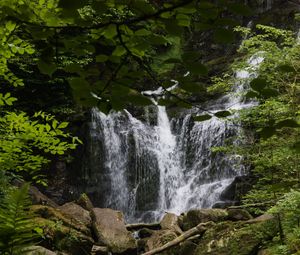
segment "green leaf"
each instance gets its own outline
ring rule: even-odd
[[[250,83],[250,87],[254,90],[259,92],[263,90],[266,86],[267,85],[267,81],[264,79],[260,77],[253,79]]]
[[[279,94],[279,92],[275,89],[268,88],[264,89],[261,91],[260,92],[261,95],[266,98],[278,96]]]
[[[60,8],[68,9],[71,10],[78,9],[83,7],[88,4],[87,3],[85,0],[60,0],[58,6]]]
[[[113,52],[112,51],[112,55],[116,56],[120,56],[119,57],[125,54],[126,53],[126,49],[122,46],[117,46]]]
[[[11,32],[15,29],[16,25],[16,24],[11,21],[9,21],[5,23],[5,28],[10,32]]]
[[[259,98],[259,94],[257,92],[253,91],[250,91],[246,93],[245,97],[248,98]]]
[[[276,128],[288,127],[295,128],[300,127],[300,126],[297,122],[297,121],[291,119],[287,119],[282,121],[281,121],[276,124]]]
[[[224,118],[229,116],[233,114],[229,111],[220,111],[215,113],[214,112],[214,116],[218,117],[219,118]]]
[[[214,38],[215,42],[220,43],[228,44],[233,42],[235,39],[235,35],[233,31],[229,29],[221,28],[217,29],[216,29],[214,33]]]
[[[194,121],[200,122],[208,120],[212,118],[212,116],[208,114],[204,114],[206,115],[201,115],[193,116]]]
[[[183,81],[185,82],[180,82],[180,88],[181,88],[186,91],[188,92],[195,93],[202,91],[203,91],[203,87],[198,84],[200,83],[189,81]]]
[[[147,36],[152,34],[152,32],[148,30],[144,29],[141,29],[136,31],[133,33],[137,36]]]
[[[286,64],[278,66],[278,70],[282,72],[289,73],[294,73],[296,71],[294,67],[290,65]]]
[[[206,66],[204,64],[200,63],[187,63],[187,68],[192,74],[199,75],[206,75],[208,74],[208,70]]]
[[[110,24],[103,32],[103,36],[108,39],[111,39],[117,35],[116,25],[112,24]]]
[[[259,133],[262,138],[266,139],[271,137],[275,134],[276,130],[276,128],[272,126],[268,126],[270,127],[266,127],[262,128],[260,132]]]
[[[66,128],[67,127],[69,123],[67,122],[63,122],[59,124],[58,128],[61,129]]]
[[[148,97],[144,96],[139,93],[132,93],[127,96],[127,100],[133,104],[134,105],[141,106],[145,106],[153,104],[151,100]]]
[[[50,76],[52,76],[52,74],[56,71],[57,67],[54,63],[47,63],[42,60],[39,60],[37,64],[38,64],[38,67],[41,73],[46,74]]]
[[[108,56],[107,55],[99,54],[101,55],[97,55],[96,58],[96,62],[106,62],[108,60]]]

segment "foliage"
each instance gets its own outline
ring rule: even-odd
[[[2,202],[0,208],[0,246],[1,254],[6,255],[14,255],[23,254],[31,246],[38,235],[34,230],[37,226],[32,222],[33,216],[28,211],[30,203],[29,196],[28,197],[29,184],[24,184],[21,188],[17,189],[12,189],[7,195]]]
[[[189,93],[199,92],[201,88],[196,81],[198,77],[206,77],[210,71],[201,60],[201,52],[183,52],[185,39],[190,31],[205,31],[209,28],[213,33],[213,37],[216,43],[231,43],[235,38],[232,28],[237,24],[240,16],[251,15],[251,10],[245,5],[235,2],[219,1],[215,3],[208,1],[165,1],[161,3],[146,0],[136,1],[112,1],[93,0],[89,1],[73,0],[39,0],[35,1],[27,0],[17,1],[4,1],[0,8],[3,24],[9,23],[10,30],[14,31],[13,36],[17,37],[21,43],[26,44],[20,52],[26,54],[34,54],[34,57],[26,56],[36,63],[41,73],[53,77],[62,73],[67,77],[75,98],[80,104],[87,106],[98,106],[103,112],[107,112],[111,109],[120,110],[130,104],[145,106],[153,102],[141,93],[145,86],[145,79],[148,83],[148,88],[162,86],[169,96],[164,103],[189,105],[167,89],[170,85],[171,72],[175,64],[180,73],[172,73],[172,78],[180,80],[180,86]],[[223,12],[232,13],[232,17],[225,19],[221,17]],[[191,71],[189,76],[183,76],[187,71]],[[24,49],[30,48],[29,52]]]

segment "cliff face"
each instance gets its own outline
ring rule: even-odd
[[[96,173],[99,165],[104,165],[103,156],[105,152],[102,145],[104,141],[98,138],[94,141],[90,135],[91,119],[91,114],[87,111],[82,111],[82,114],[76,115],[71,115],[70,119],[75,131],[83,141],[84,144],[73,154],[74,159],[71,163],[61,162],[54,163],[49,185],[47,193],[57,198],[58,202],[62,202],[72,199],[82,192],[87,192],[91,195],[93,200],[100,204],[104,203],[104,193],[110,193],[110,179],[109,174],[104,171]],[[210,75],[215,75],[220,74],[226,70],[231,62],[237,57],[236,50],[241,40],[241,38],[233,44],[225,45],[215,44],[212,39],[213,35],[212,31],[194,31],[192,35],[187,38],[186,51],[199,51],[202,61],[208,65],[210,71]],[[255,26],[255,24],[264,24],[291,29],[295,28],[294,14],[299,10],[300,4],[298,1],[282,1],[276,0],[270,1],[250,0],[246,3],[253,8],[256,14],[238,21],[245,26]],[[155,108],[149,108],[147,115],[143,109],[131,109],[130,111],[135,118],[144,121],[149,121],[150,126],[155,126],[157,123],[157,110]],[[204,86],[202,94],[191,98],[192,101],[203,104],[220,96],[208,94],[204,92],[209,83],[209,79],[205,79],[201,82]],[[178,114],[184,110],[171,107],[168,111],[169,116]],[[98,162],[92,162],[90,159],[91,153],[98,154]],[[153,176],[152,183],[152,190],[158,189],[157,185],[157,181]],[[91,146],[96,143],[99,143],[98,151],[91,151]],[[133,136],[128,146],[133,150],[134,144]],[[101,192],[96,191],[97,186],[101,186]],[[136,157],[132,153],[131,159],[136,161]],[[135,175],[130,175],[128,179],[134,179]],[[146,204],[151,204],[149,201],[155,201],[155,199],[150,199]],[[224,13],[224,18],[226,18],[228,14]],[[152,197],[157,196],[150,192]],[[123,120],[122,125],[127,121]],[[138,199],[144,200],[140,196]]]

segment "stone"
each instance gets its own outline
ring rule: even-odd
[[[77,201],[76,201],[78,205],[79,205],[86,210],[90,212],[91,212],[94,207],[91,201],[88,196],[84,193],[83,194],[82,193]]]
[[[126,228],[122,212],[113,210],[108,208],[93,208],[93,225],[94,231],[100,243],[108,247],[110,252],[115,253],[120,253],[129,254],[137,250],[137,245],[135,240],[130,232]]]
[[[40,245],[43,245],[55,248],[55,250],[62,251],[66,252],[67,254],[78,255],[85,255],[90,253],[94,241],[92,237],[88,236],[69,226],[63,225],[62,221],[51,220],[39,217],[34,219],[36,224],[43,229],[43,234],[44,238]]]
[[[246,221],[252,219],[254,219],[253,218],[249,212],[247,210],[243,209],[229,209],[231,208],[227,209],[228,216],[227,217],[228,220],[237,221]]]
[[[48,206],[40,205],[32,205],[30,209],[34,214],[41,217],[42,218],[50,220],[56,222],[61,222],[64,226],[72,228],[88,236],[91,236],[91,232],[88,226],[74,218],[70,215],[68,214],[64,214],[61,210],[53,208]]]
[[[194,253],[194,255],[248,255],[257,254],[259,248],[261,244],[277,235],[278,231],[277,225],[275,221],[269,218],[265,218],[265,220],[257,221],[250,224],[249,221],[229,222],[231,221],[217,223],[216,225],[206,231],[201,239],[198,244],[197,248]]]
[[[178,234],[182,234],[182,232],[183,232],[179,226],[178,221],[178,216],[172,213],[166,213],[163,217],[160,223],[161,227],[161,229],[166,230],[171,230]]]
[[[181,221],[180,219],[181,227],[184,231],[186,231],[194,227],[201,223],[209,222],[210,221],[214,222],[218,222],[222,221],[226,219],[228,215],[227,211],[223,209],[192,209],[182,216]]]
[[[39,204],[46,205],[56,208],[59,206],[56,203],[41,192],[40,193],[39,189],[33,186],[30,186],[29,190],[29,194],[32,202],[32,204]]]
[[[154,232],[155,231],[147,228],[143,228],[139,230],[138,233],[138,237],[141,238],[146,238],[151,236]]]
[[[87,226],[87,227],[91,227],[91,222],[92,222],[90,214],[90,212],[84,209],[80,206],[77,204],[73,202],[69,202],[59,207],[60,210],[66,215],[68,215]]]
[[[170,230],[156,230],[158,231],[154,231],[153,235],[148,239],[147,239],[145,248],[146,250],[147,251],[160,247],[163,245],[176,238],[177,236],[175,232]],[[176,246],[158,254],[163,255],[176,255],[179,253],[177,253],[179,249]]]
[[[25,251],[24,255],[57,255],[57,253],[47,249],[41,246],[31,246],[32,247],[29,247],[27,252]]]
[[[91,255],[109,255],[108,248],[105,246],[103,246],[93,245],[91,253]]]

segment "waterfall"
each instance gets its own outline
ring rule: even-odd
[[[246,174],[246,170],[239,155],[227,155],[211,152],[213,147],[225,145],[226,140],[234,138],[234,143],[239,143],[237,137],[241,129],[228,120],[215,117],[203,122],[195,122],[191,115],[200,112],[195,109],[183,111],[178,117],[170,118],[165,106],[154,105],[146,108],[144,117],[147,121],[140,120],[126,110],[118,113],[114,112],[106,115],[95,109],[92,110],[92,120],[90,128],[90,143],[89,154],[90,178],[95,178],[95,184],[87,187],[85,191],[91,194],[95,204],[99,206],[123,210],[128,221],[150,221],[157,220],[167,211],[179,214],[192,208],[209,208],[219,201],[221,193],[232,183],[235,177]],[[213,101],[207,107],[210,112],[214,112],[222,110],[237,110],[252,106],[256,102],[246,102],[242,95],[248,85],[250,79],[256,77],[255,69],[264,59],[259,56],[253,56],[249,61],[249,68],[237,72],[235,76],[241,80],[235,85],[233,93]],[[156,121],[151,121],[150,108],[152,113],[156,112]],[[158,95],[163,91],[159,90],[154,91]],[[148,91],[148,95],[152,94]]]

